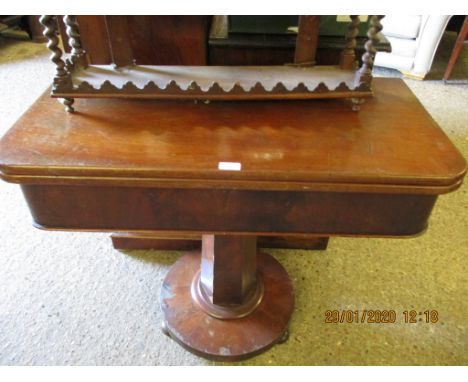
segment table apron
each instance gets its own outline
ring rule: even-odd
[[[125,187],[42,185],[21,185],[23,192],[29,206],[36,226],[47,229],[111,231],[183,231],[188,232],[243,233],[247,232],[262,233],[348,235],[413,236],[423,232],[438,195],[369,193],[281,191],[220,189],[174,189]]]

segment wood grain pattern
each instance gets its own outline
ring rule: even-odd
[[[112,64],[112,57],[109,44],[108,43],[108,34],[104,15],[78,15],[77,20],[79,25],[80,31],[81,42],[91,64]]]
[[[247,297],[255,290],[258,281],[256,276],[257,272],[256,261],[257,252],[256,237],[252,236],[209,235],[202,235],[201,266],[199,282],[200,286],[210,305],[243,305],[246,301]],[[238,312],[244,316],[247,312]],[[226,318],[222,313],[219,317]]]
[[[128,38],[129,32],[127,17],[119,15],[113,15],[111,16],[105,16],[105,22],[107,30],[108,44],[109,44],[112,60],[112,64],[116,67],[125,67],[134,63],[134,57],[132,47]]]
[[[296,39],[296,45],[294,59],[294,64],[305,65],[315,65],[316,61],[316,53],[319,34],[320,16],[309,16],[301,15],[299,18],[298,33]]]
[[[195,188],[222,188],[318,191],[336,191],[435,194],[449,192],[460,185],[466,170],[466,162],[401,79],[378,79],[374,81],[377,95],[366,104],[366,112],[357,115],[336,101],[290,102],[243,102],[211,103],[104,100],[78,100],[80,111],[74,115],[68,115],[45,93],[0,141],[0,177],[17,183]],[[242,163],[242,171],[220,171],[217,164],[222,161]]]
[[[164,280],[161,296],[165,332],[190,351],[211,359],[236,360],[258,354],[285,338],[294,305],[294,295],[291,281],[286,272],[275,259],[255,251],[256,236],[306,238],[310,235],[390,236],[397,237],[416,235],[424,231],[438,195],[459,187],[466,171],[466,162],[402,81],[397,79],[376,79],[376,96],[358,116],[335,102],[238,102],[216,103],[80,100],[80,111],[75,115],[64,114],[59,105],[45,93],[0,141],[0,176],[5,180],[20,183],[36,227],[47,229],[175,234],[203,236],[202,254],[195,252],[178,259]],[[237,171],[224,171],[219,162],[235,162]]]
[[[236,319],[217,319],[209,315],[194,302],[190,293],[190,282],[195,276],[199,268],[200,257],[198,252],[192,252],[179,259],[171,268],[164,281],[161,293],[161,304],[165,321],[163,330],[173,339],[189,351],[206,358],[224,361],[236,361],[251,357],[264,351],[286,338],[291,316],[294,308],[294,295],[292,283],[284,268],[272,256],[261,253],[257,254],[258,272],[263,280],[264,288],[264,294],[260,305],[250,314],[244,317]]]
[[[145,231],[201,233],[228,233],[264,235],[297,234],[312,234],[324,236],[345,235],[372,236],[415,236],[426,229],[427,221],[436,199],[434,195],[413,195],[381,193],[328,192],[245,190],[227,189],[190,189],[111,186],[104,187],[48,185],[23,185],[22,189],[38,228],[51,229],[109,231]]]
[[[132,50],[135,61],[140,65],[205,65],[207,61],[207,39],[210,16],[201,16],[139,15],[137,16],[125,16],[128,29],[128,34],[126,38]],[[105,20],[105,16],[99,15],[81,15],[77,17],[79,24],[82,44],[88,55],[90,64],[103,65],[112,63],[112,59]],[[64,35],[65,45],[68,38]]]
[[[148,16],[127,16],[129,28],[130,38],[136,62],[140,65],[207,65],[207,51],[208,29],[211,16],[197,15],[172,16],[168,15]]]

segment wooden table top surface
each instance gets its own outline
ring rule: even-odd
[[[460,185],[466,170],[466,163],[464,159],[401,79],[375,78],[373,84],[375,97],[366,101],[356,114],[344,100],[225,102],[202,103],[170,101],[95,99],[76,99],[76,114],[68,114],[57,100],[50,98],[48,91],[29,109],[0,141],[0,176],[7,181],[29,184],[107,184],[127,186],[204,187],[255,189],[281,189],[413,193],[417,192],[438,194],[451,191]],[[229,162],[228,168],[240,166],[240,170],[220,170],[220,162]]]

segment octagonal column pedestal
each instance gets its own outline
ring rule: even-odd
[[[161,294],[161,303],[164,316],[163,329],[165,333],[189,351],[205,358],[226,361],[241,360],[258,354],[287,338],[289,323],[294,306],[294,296],[292,284],[286,271],[272,256],[257,252],[256,237],[252,236],[214,235],[202,235],[202,250],[188,253],[179,259],[170,269],[164,281]]]

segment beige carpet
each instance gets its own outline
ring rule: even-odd
[[[453,365],[468,364],[468,185],[454,193],[440,197],[431,218],[429,230],[422,237],[411,239],[332,239],[328,251],[270,251],[286,268],[293,279],[296,292],[296,307],[291,326],[289,341],[259,356],[240,364],[255,365],[305,364],[310,365],[411,365],[430,364]],[[125,253],[113,250],[107,234],[42,232],[31,227],[29,213],[18,186],[0,182],[0,365],[199,365],[214,364],[188,353],[160,332],[159,292],[164,275],[179,253],[136,251]],[[0,136],[28,108],[50,83],[54,70],[44,46],[24,41],[0,38]],[[440,73],[435,72],[424,82],[406,81],[411,88],[464,155],[468,158],[468,85],[442,85]],[[324,314],[327,309],[364,309],[394,309],[398,315],[398,324],[324,324]],[[438,310],[438,324],[404,324],[402,311],[411,310]],[[455,75],[468,77],[467,52]],[[438,53],[435,68],[445,68],[447,54],[446,50]],[[397,75],[395,71],[377,70],[380,75]],[[449,50],[454,36],[443,41]]]

